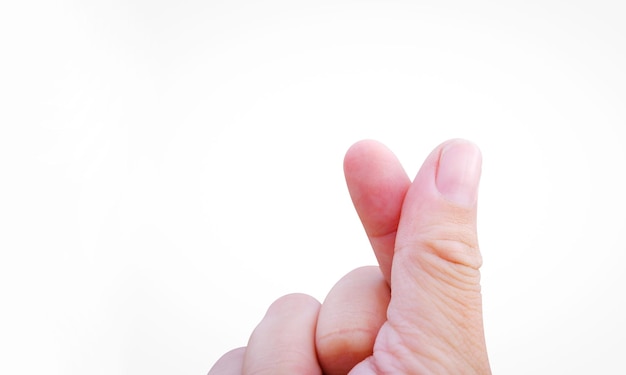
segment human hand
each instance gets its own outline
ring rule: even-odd
[[[247,347],[234,350],[221,357],[208,374],[354,374],[490,374],[483,330],[479,267],[482,262],[476,234],[476,200],[481,167],[481,155],[476,146],[464,140],[452,140],[442,144],[429,155],[412,184],[394,154],[375,141],[361,141],[349,149],[344,161],[344,170],[351,197],[374,250],[379,266],[359,268],[348,274],[335,285],[322,305],[311,297],[299,294],[288,295],[274,302],[251,336]]]

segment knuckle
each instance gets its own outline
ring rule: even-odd
[[[446,238],[430,239],[425,241],[425,247],[435,255],[451,263],[477,270],[482,266],[482,257],[478,248],[476,240],[463,236],[456,238]]]

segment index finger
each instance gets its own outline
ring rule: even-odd
[[[350,195],[358,215],[363,225],[386,281],[390,283],[391,266],[394,250],[396,233],[404,198],[411,182],[395,155],[386,147],[380,143],[372,140],[366,140],[355,143],[348,151],[344,159],[344,172]]]

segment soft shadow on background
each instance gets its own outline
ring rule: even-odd
[[[363,138],[379,139],[395,151],[412,177],[431,148],[451,137],[466,137],[482,147],[484,162],[479,209],[479,231],[484,260],[483,285],[487,342],[494,374],[625,373],[626,301],[625,245],[626,137],[626,4],[620,1],[536,1],[505,5],[497,2],[373,1],[172,1],[48,2],[4,2],[0,12],[0,374],[203,374],[223,352],[244,344],[272,300],[288,292],[306,292],[322,300],[335,281],[355,267],[375,262],[348,196],[342,173],[342,158],[349,145]]]

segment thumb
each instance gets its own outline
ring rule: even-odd
[[[399,222],[391,274],[391,286],[392,296],[387,315],[388,327],[381,331],[383,344],[388,352],[395,352],[393,346],[402,346],[400,352],[409,351],[422,369],[429,368],[435,373],[470,373],[472,368],[478,373],[488,372],[488,364],[483,331],[479,268],[482,263],[476,232],[476,208],[478,187],[481,171],[481,153],[474,144],[463,140],[452,140],[442,144],[429,155],[406,194]]]
[[[479,148],[472,143],[464,140],[456,139],[444,143],[435,149],[427,158],[408,191],[403,204],[396,240],[396,254],[408,248],[407,252],[420,256],[428,253],[456,265],[478,270],[482,263],[479,251],[476,230],[476,213],[478,186],[480,178],[482,157]]]

